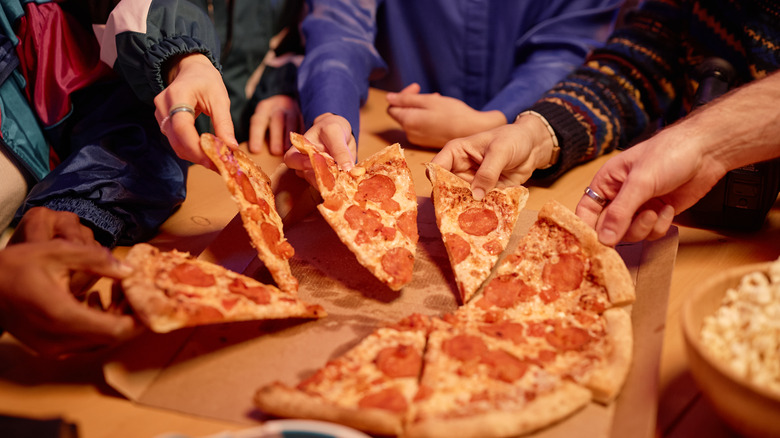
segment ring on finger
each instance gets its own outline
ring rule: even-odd
[[[605,207],[610,201],[593,190],[588,186],[589,187],[586,187],[584,191],[585,195],[586,195],[593,200],[602,207]]]
[[[191,105],[185,104],[178,104],[171,107],[168,114],[168,117],[172,117],[175,114],[179,112],[186,112],[190,113],[194,118],[195,116],[195,109]]]

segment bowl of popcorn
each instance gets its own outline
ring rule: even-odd
[[[690,370],[696,382],[723,420],[739,434],[750,437],[780,437],[780,258],[773,262],[742,266],[722,272],[703,283],[687,297],[682,309],[682,324]]]

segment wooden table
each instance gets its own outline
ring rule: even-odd
[[[44,360],[30,355],[7,334],[0,339],[0,414],[39,418],[60,417],[77,424],[81,438],[116,437],[153,437],[165,433],[176,432],[193,436],[205,436],[227,430],[237,430],[245,426],[136,405],[117,394],[103,381],[99,357],[81,357],[63,361]],[[685,294],[706,278],[725,269],[743,264],[773,260],[780,251],[780,203],[776,203],[763,229],[756,233],[721,233],[679,225],[679,247],[669,296],[666,325],[657,329],[665,331],[658,382],[659,402],[656,435],[666,437],[685,437],[692,436],[725,437],[730,435],[696,387],[688,372],[679,320],[680,307]],[[238,212],[219,175],[195,165],[190,172],[188,197],[181,209],[168,220],[152,243],[164,248],[175,248],[197,254],[204,250]],[[411,148],[396,123],[386,115],[383,91],[371,90],[368,102],[363,109],[359,159],[388,144],[399,142],[403,146],[413,174],[418,196],[429,196],[431,187],[421,166],[435,154],[428,150]],[[574,210],[585,186],[608,156],[574,169],[548,187],[532,186],[527,209],[537,210],[551,198]],[[256,157],[268,173],[281,159],[262,154]]]

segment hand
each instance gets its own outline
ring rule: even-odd
[[[683,140],[690,137],[680,136],[676,129],[670,128],[608,160],[596,174],[588,187],[611,202],[603,207],[585,195],[576,206],[576,214],[597,231],[600,240],[604,245],[613,246],[622,240],[631,242],[646,239],[656,239],[665,235],[675,215],[692,206],[707,193],[728,170],[694,144]]]
[[[13,234],[9,240],[8,245],[24,242],[44,242],[59,238],[72,242],[100,247],[99,243],[95,240],[92,230],[81,224],[78,216],[72,212],[56,211],[43,207],[34,207],[27,211],[14,230]]]
[[[72,271],[82,271],[113,278],[121,278],[129,274],[129,269],[114,258],[108,250],[98,246],[87,246],[59,239],[55,239],[47,242],[23,243],[10,246],[0,252],[0,325],[24,344],[46,357],[59,357],[68,354],[98,350],[112,346],[137,334],[141,328],[131,316],[114,314],[90,308],[76,300],[68,288]]]
[[[211,117],[216,136],[224,140],[231,146],[238,147],[230,112],[230,101],[220,73],[204,54],[190,54],[182,57],[174,62],[168,73],[168,87],[154,98],[155,116],[160,124],[162,132],[167,136],[172,147],[180,158],[199,164],[216,171],[217,169],[200,148],[200,139],[194,123],[198,115],[204,113]],[[189,105],[195,109],[194,115],[181,111],[168,118],[171,107],[183,104]]]
[[[464,137],[498,127],[507,123],[505,116],[499,111],[490,111],[484,112],[476,110],[456,98],[442,96],[438,93],[420,94],[420,87],[416,82],[408,86],[398,93],[388,93],[386,98],[389,104],[387,113],[400,124],[410,142],[420,146],[440,148],[447,142],[453,139]]]
[[[331,155],[342,170],[347,171],[354,167],[356,154],[356,142],[349,123],[345,118],[331,113],[326,113],[317,117],[312,127],[303,135],[310,141]],[[290,148],[286,153],[284,159],[286,165],[300,175],[304,177],[314,186],[313,172],[309,158],[294,148]]]
[[[251,153],[260,153],[267,138],[269,150],[272,155],[281,156],[291,147],[289,132],[300,132],[303,128],[303,121],[301,111],[296,100],[286,95],[277,95],[266,98],[258,103],[250,120],[248,148]]]
[[[522,116],[515,123],[501,126],[466,138],[449,141],[444,147],[431,161],[450,171],[470,183],[475,199],[482,199],[487,191],[495,187],[518,185],[522,184],[529,179],[535,169],[546,166],[549,162],[553,146],[550,136],[542,121],[534,116]]]

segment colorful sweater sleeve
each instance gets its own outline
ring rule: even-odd
[[[561,149],[561,158],[555,166],[535,173],[534,178],[556,177],[575,166],[618,148],[625,148],[673,108],[683,81],[681,74],[682,47],[680,40],[684,19],[678,3],[673,1],[647,1],[637,10],[627,14],[625,24],[613,32],[605,46],[592,52],[585,63],[543,95],[530,109],[543,115],[555,130]]]
[[[121,1],[111,12],[104,26],[93,26],[101,46],[101,60],[116,70],[130,85],[141,100],[151,103],[154,97],[167,86],[163,76],[167,62],[180,55],[199,53],[206,55],[216,67],[220,68],[218,61],[220,48],[212,23],[204,11],[197,6],[185,0],[142,0],[138,1]]]

